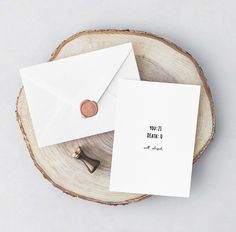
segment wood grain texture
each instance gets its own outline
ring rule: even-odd
[[[190,84],[197,84],[202,86],[201,91],[198,120],[194,158],[193,162],[197,161],[212,140],[215,130],[215,115],[214,106],[209,86],[202,70],[193,57],[188,53],[171,42],[156,35],[143,32],[126,30],[100,30],[96,31],[87,31],[78,33],[70,37],[61,43],[51,55],[50,61],[67,57],[87,52],[128,42],[132,42],[136,56],[141,79],[164,82]],[[22,88],[17,99],[16,106],[16,117],[28,149],[36,167],[37,167],[46,179],[50,181],[53,185],[72,196],[78,197],[100,203],[112,205],[126,204],[147,198],[149,195],[119,193],[109,192],[108,188],[109,182],[113,136],[113,132],[110,132],[68,142],[39,149],[37,145],[23,88]],[[98,170],[92,175],[88,172],[82,163],[73,159],[71,155],[78,145],[81,145],[86,153],[90,154],[91,157],[100,160],[101,164]]]

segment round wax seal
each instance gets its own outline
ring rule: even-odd
[[[97,103],[95,101],[85,100],[81,103],[80,108],[81,113],[85,118],[90,117],[91,117],[97,114],[98,108]]]

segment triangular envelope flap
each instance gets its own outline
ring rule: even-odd
[[[116,97],[117,95],[117,91],[118,81],[121,79],[128,79],[132,80],[132,79],[136,80],[140,80],[139,73],[137,66],[137,65],[134,52],[133,50],[133,48],[122,65],[115,77],[113,79],[108,88],[105,92],[103,96],[105,96],[109,95],[110,98],[111,96]]]
[[[42,138],[46,136],[45,133],[47,129],[51,123],[57,116],[58,113],[61,108],[61,100],[55,96],[31,82],[26,79],[25,79],[23,83],[24,85],[24,90],[26,95],[32,122],[35,134],[36,134],[38,145],[40,145]]]
[[[120,45],[74,56],[30,67],[21,70],[22,79],[26,78],[27,79],[39,87],[44,89],[49,92],[58,97],[62,100],[74,106],[78,107],[83,100],[88,99],[98,101],[127,57],[132,49],[131,42],[126,44]]]

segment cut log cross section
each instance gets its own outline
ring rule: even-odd
[[[194,158],[193,162],[197,161],[212,140],[215,130],[215,115],[213,102],[209,86],[202,70],[193,57],[188,53],[171,42],[156,35],[138,31],[120,30],[100,30],[96,31],[87,31],[78,33],[63,41],[52,54],[50,61],[59,59],[75,55],[128,42],[132,42],[140,74],[142,80],[146,80],[164,82],[201,85],[201,92],[198,119]],[[113,132],[110,132],[68,142],[43,148],[38,148],[35,137],[24,91],[22,88],[17,99],[16,108],[16,116],[25,141],[30,154],[36,166],[47,180],[64,192],[72,196],[78,197],[96,202],[113,205],[126,204],[147,198],[149,195],[132,194],[109,192],[109,180],[111,163],[113,136]],[[90,174],[83,164],[78,160],[76,160],[70,156],[76,149],[78,145],[82,146],[84,151],[92,158],[100,160],[101,164],[94,174]]]

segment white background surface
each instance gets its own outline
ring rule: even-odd
[[[123,231],[134,231],[209,232],[236,231],[236,177],[235,164],[236,124],[235,95],[236,85],[235,68],[236,54],[235,50],[236,28],[236,5],[234,0],[187,0],[117,1],[106,0],[80,1],[68,1],[0,0],[0,131],[0,231],[7,231]],[[74,33],[82,30],[103,28],[137,29],[159,34],[173,41],[191,53],[199,62],[206,74],[213,94],[217,115],[217,132],[213,141],[203,156],[193,168],[193,173],[191,195],[189,199],[162,197],[152,197],[141,202],[125,206],[114,207],[97,204],[74,198],[62,193],[46,181],[35,167],[28,153],[15,119],[15,100],[21,85],[18,68],[47,61],[50,54],[61,41]]]

